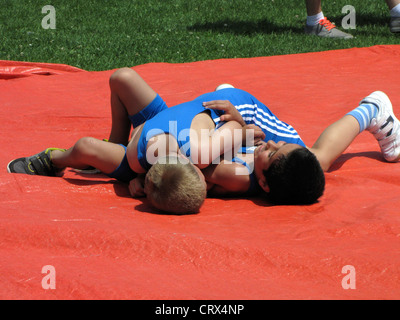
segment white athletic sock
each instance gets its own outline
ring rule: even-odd
[[[356,118],[359,123],[360,127],[360,133],[369,127],[373,118],[376,118],[376,116],[378,112],[378,108],[375,104],[367,103],[363,103],[356,108],[347,114],[351,115],[355,118]]]
[[[311,16],[307,16],[307,20],[306,24],[309,26],[314,26],[318,24],[320,20],[324,19],[324,15],[322,11],[321,12],[315,15]]]
[[[400,17],[400,4],[397,5],[393,8],[390,10],[390,12],[391,17]]]

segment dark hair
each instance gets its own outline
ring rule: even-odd
[[[270,201],[276,204],[310,204],[315,203],[318,199],[323,194],[325,186],[325,176],[319,162],[314,154],[306,148],[302,147],[294,150],[276,159],[264,173],[270,191],[268,195]]]

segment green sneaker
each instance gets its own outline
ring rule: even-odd
[[[400,17],[392,17],[390,23],[390,31],[393,33],[400,33]]]
[[[53,148],[47,148],[46,150],[32,156],[28,157],[19,158],[12,161],[8,165],[6,170],[10,173],[22,173],[31,175],[52,176],[62,176],[64,169],[60,169],[53,166],[50,155],[51,151],[56,150],[65,151],[65,149]]]
[[[311,35],[315,35],[320,37],[329,38],[346,39],[350,39],[354,37],[351,34],[338,30],[334,24],[332,23],[325,17],[324,19],[320,20],[318,24],[314,26],[310,26],[306,25],[305,29],[305,33]]]

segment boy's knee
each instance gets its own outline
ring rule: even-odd
[[[118,86],[125,83],[134,81],[134,80],[137,75],[137,74],[133,69],[126,67],[119,69],[113,73],[110,77],[109,81],[110,87],[115,89]]]
[[[97,144],[97,139],[90,137],[85,137],[80,139],[75,143],[74,148],[74,153],[78,156],[82,156],[86,157],[94,155],[95,153],[96,148]]]

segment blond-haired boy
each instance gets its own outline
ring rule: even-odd
[[[118,69],[110,78],[112,125],[109,142],[89,137],[81,138],[69,149],[50,148],[33,156],[16,159],[8,164],[8,172],[53,176],[60,175],[63,169],[67,167],[82,169],[91,166],[116,179],[131,183],[140,174],[144,174],[156,163],[156,167],[148,177],[149,186],[153,186],[153,190],[171,190],[168,185],[157,180],[156,176],[169,179],[178,192],[170,193],[169,199],[161,201],[162,197],[153,197],[161,202],[152,201],[159,209],[174,213],[190,213],[197,212],[205,198],[207,185],[199,168],[205,168],[217,157],[241,145],[244,136],[242,125],[234,121],[229,121],[220,128],[216,130],[212,115],[216,118],[215,112],[205,110],[201,103],[185,104],[169,108],[157,93],[131,68]],[[169,159],[169,157],[179,160],[174,164],[168,160],[166,164],[158,159]],[[181,199],[199,199],[190,206]],[[192,181],[194,188],[180,187],[187,184],[187,181]],[[134,128],[131,139],[129,139],[132,124]],[[168,172],[163,174],[165,168]],[[209,133],[204,135],[204,130]],[[239,131],[239,137],[235,132]]]

